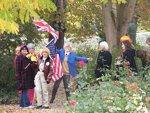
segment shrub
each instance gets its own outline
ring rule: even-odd
[[[78,81],[78,84],[76,89],[72,94],[69,102],[65,103],[66,107],[66,110],[71,113],[73,112],[78,113],[104,113],[102,112],[118,113],[123,112],[121,113],[130,112],[136,112],[134,113],[143,112],[143,108],[147,107],[148,108],[150,104],[150,96],[149,94],[150,90],[150,85],[149,81],[150,76],[150,72],[147,71],[145,75],[146,75],[144,80],[142,76],[134,76],[134,73],[129,71],[131,70],[127,67],[125,67],[125,69],[122,68],[119,78],[118,82],[113,80],[108,75],[107,79],[107,73],[106,73],[104,81],[99,83],[98,85],[95,79],[95,81],[91,80],[89,83],[89,79],[91,79],[91,74],[90,76],[87,72],[87,67],[84,65],[85,66],[81,67],[79,73],[77,77]],[[116,70],[111,70],[112,76],[116,73]]]
[[[17,82],[15,74],[14,61],[13,63],[14,59],[14,56],[8,55],[6,56],[4,55],[0,57],[0,65],[1,63],[0,70],[0,103],[3,103],[15,101],[16,103],[17,99]]]
[[[95,72],[97,60],[98,53],[99,53],[97,49],[91,48],[84,47],[86,48],[81,48],[76,50],[76,55],[79,56],[88,58],[91,57],[93,58],[93,61],[92,62],[88,62],[87,67],[87,73],[90,73],[88,74],[92,77],[91,78],[95,79]],[[80,69],[78,65],[78,62],[76,62],[76,69],[77,73],[79,73],[79,69]]]

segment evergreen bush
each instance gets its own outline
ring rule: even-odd
[[[0,103],[5,103],[16,102],[17,100],[17,82],[15,74],[14,61],[13,63],[14,59],[14,56],[12,55],[2,55],[0,58],[0,65],[1,63],[0,70]]]

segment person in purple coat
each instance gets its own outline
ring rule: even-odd
[[[32,69],[32,64],[31,60],[26,57],[26,56],[28,53],[28,48],[26,46],[22,46],[24,47],[21,47],[20,51],[20,55],[17,57],[16,62],[16,75],[18,82],[18,90],[22,90],[22,92],[20,98],[20,107],[24,107],[31,108],[34,106],[31,106],[29,99],[29,97],[28,93],[29,89],[31,89],[35,87],[34,82],[34,78],[35,76],[33,67]]]

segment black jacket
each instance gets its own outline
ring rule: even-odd
[[[133,71],[137,72],[137,68],[136,59],[136,53],[135,49],[129,49],[124,52],[123,53],[123,59],[126,60],[130,63],[130,67],[131,67]]]
[[[102,70],[106,69],[110,69],[111,67],[112,60],[112,56],[110,52],[108,51],[100,51],[97,59],[97,64],[95,72],[96,76],[97,77],[101,77],[104,73],[104,71]]]

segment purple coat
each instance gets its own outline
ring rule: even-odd
[[[25,70],[25,67],[32,62],[30,61],[32,60],[30,60],[21,54],[21,55],[18,56],[16,60],[16,75],[18,82],[18,90],[31,89],[35,87],[34,83],[34,79],[35,75],[34,70],[30,64]]]

